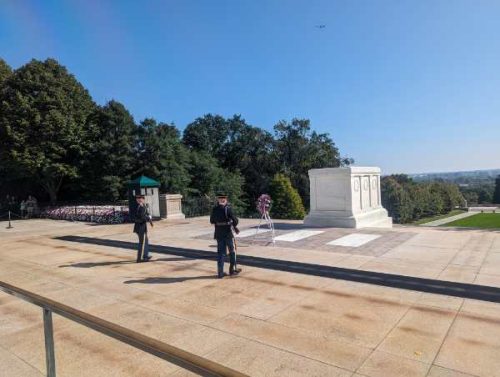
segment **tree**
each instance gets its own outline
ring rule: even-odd
[[[48,194],[52,203],[56,202],[58,192],[65,178],[78,178],[83,156],[87,147],[88,138],[86,126],[88,116],[94,110],[95,105],[87,91],[67,70],[54,59],[48,59],[44,61],[33,60],[15,71],[5,80],[0,93],[0,152],[2,161],[7,161],[8,166],[24,176],[36,178]]]
[[[2,59],[0,57],[0,94],[2,90],[2,86],[5,80],[12,74],[12,70],[10,66]],[[2,180],[4,185],[6,185],[6,181],[8,180],[8,175],[7,168],[3,165],[5,165],[6,161],[2,161],[2,159],[0,159],[0,176],[3,176]],[[1,191],[0,194],[2,194]]]
[[[10,66],[2,59],[0,57],[0,89],[1,87],[3,82],[12,74],[12,70]]]
[[[446,213],[445,209],[445,205],[443,197],[440,191],[439,183],[435,182],[429,185],[430,196],[429,209],[429,215],[431,216]]]
[[[241,175],[244,179],[244,195],[247,203],[254,203],[257,197],[268,189],[271,178],[278,169],[273,158],[274,141],[272,135],[266,131],[250,125],[239,115],[235,115],[231,118],[226,119],[219,115],[207,114],[187,126],[183,138],[183,142],[191,151],[202,152],[216,160],[217,165],[229,172]]]
[[[410,196],[403,186],[392,176],[383,177],[381,181],[382,201],[383,207],[387,209],[390,215],[396,223],[407,223],[413,219],[414,207]]]
[[[492,202],[496,204],[500,204],[500,175],[496,177],[495,184],[495,188]]]
[[[301,199],[296,189],[294,189],[289,178],[282,174],[276,174],[273,179],[270,186],[270,192],[272,200],[271,215],[276,218],[281,219],[303,219],[305,215],[305,210]]]
[[[184,131],[183,140],[184,144],[190,149],[207,152],[214,157],[219,159],[223,151],[228,138],[228,125],[225,119],[219,115],[208,114],[198,118],[187,126]]]
[[[272,135],[268,132],[259,128],[248,125],[240,116],[236,115],[232,118],[227,120],[229,132],[228,140],[221,154],[222,156],[221,166],[225,169],[235,172],[240,172],[245,181],[244,190],[248,203],[254,203],[261,194],[267,192],[271,178],[277,171],[277,167],[273,158],[273,154],[274,141]]]
[[[143,174],[156,179],[160,182],[162,191],[165,192],[186,194],[190,178],[188,173],[189,161],[188,152],[180,139],[180,134],[174,125],[158,122],[150,117],[142,121],[137,131],[137,136],[135,146],[137,157],[135,175]]]
[[[97,107],[91,116],[88,123],[91,130],[91,143],[87,155],[82,178],[79,183],[84,189],[81,193],[98,199],[114,201],[125,197],[126,189],[126,184],[131,178],[135,160],[134,151],[134,143],[136,131],[136,126],[133,118],[124,105],[112,99],[104,107]]]
[[[456,184],[448,183],[440,183],[439,186],[443,200],[444,204],[444,208],[443,209],[445,213],[449,212],[458,207],[463,207],[465,203],[465,200],[458,187]]]
[[[232,205],[237,212],[243,211],[246,203],[242,200],[243,192],[242,188],[244,184],[244,179],[239,172],[230,172],[220,167],[217,161],[214,157],[210,156],[208,152],[204,151],[193,151],[190,151],[190,167],[189,172],[191,179],[189,186],[189,192],[190,196],[199,197],[204,197],[211,201],[215,201],[215,196],[218,191],[223,191],[228,194]]]
[[[348,164],[353,161],[349,159],[342,159],[336,146],[328,134],[318,134],[315,132],[311,132],[310,121],[307,119],[300,119],[294,118],[291,122],[281,121],[274,126],[276,142],[275,154],[282,173],[290,177],[292,183],[298,190],[305,203],[309,203],[309,185],[308,170],[315,168],[339,167],[344,164]]]

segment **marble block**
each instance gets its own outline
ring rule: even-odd
[[[172,219],[184,219],[185,217],[182,211],[182,195],[178,194],[160,194],[160,214],[161,218]]]
[[[352,228],[375,227],[392,228],[392,218],[388,217],[388,212],[381,206],[380,175],[380,168],[374,167],[346,167],[344,168],[309,169],[310,189],[310,212],[304,221],[304,225],[311,226]]]

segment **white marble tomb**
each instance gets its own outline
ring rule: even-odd
[[[388,212],[381,206],[380,175],[380,167],[346,167],[344,168],[309,169],[310,189],[310,212],[304,221],[304,225],[311,226],[352,228],[379,227],[388,228],[392,227],[392,218],[388,217]]]

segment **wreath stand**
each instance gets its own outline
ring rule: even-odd
[[[262,213],[257,229],[252,241],[259,240],[259,238],[258,238],[261,227],[269,229],[269,231],[263,232],[261,233],[264,235],[264,239],[268,241],[267,233],[271,233],[271,241],[274,247],[275,245],[275,233],[274,224],[270,216],[268,211],[266,211]]]

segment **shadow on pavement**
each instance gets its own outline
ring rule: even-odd
[[[59,268],[65,268],[69,267],[80,268],[91,268],[95,267],[119,265],[133,264],[137,263],[135,259],[133,260],[109,262],[83,262],[71,264],[64,265],[60,265]],[[166,262],[179,261],[183,261],[187,258],[160,258],[158,259],[153,259],[149,262]]]
[[[238,264],[253,267],[330,278],[389,287],[451,296],[500,303],[500,288],[496,287],[439,280],[361,270],[360,270],[275,259],[243,255],[238,255]],[[192,259],[216,260],[216,253],[211,251],[156,245],[150,245],[150,251]],[[59,240],[127,249],[136,250],[136,243],[123,241],[69,235],[54,238]]]
[[[217,275],[212,275],[205,276],[185,277],[177,277],[173,278],[165,277],[152,277],[141,279],[132,280],[124,281],[124,284],[132,284],[136,283],[147,284],[167,284],[187,281],[192,280],[215,280]]]

